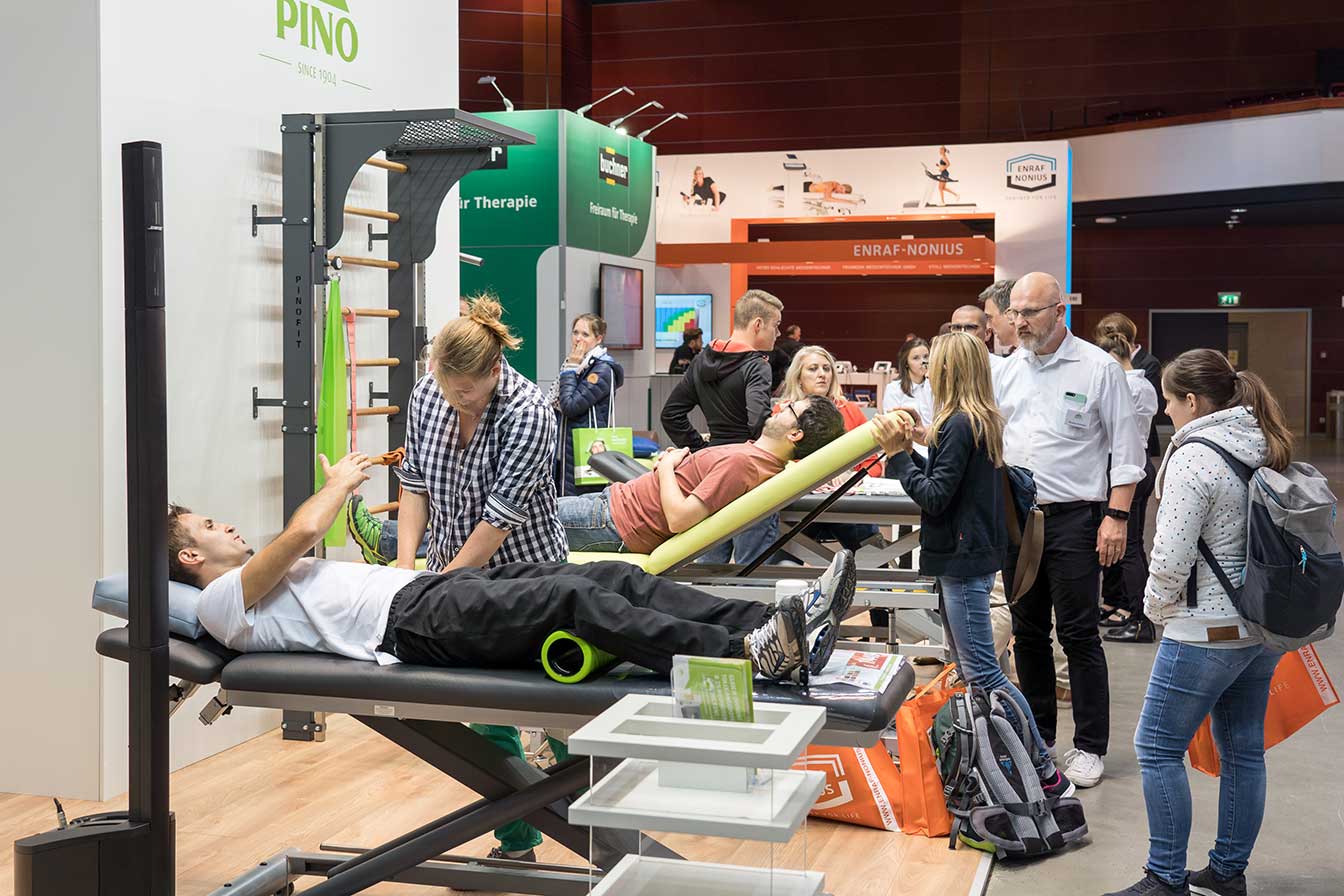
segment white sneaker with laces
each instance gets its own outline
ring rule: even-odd
[[[1104,763],[1101,756],[1079,749],[1072,749],[1065,754],[1065,774],[1074,785],[1079,788],[1088,788],[1098,785],[1104,773]]]

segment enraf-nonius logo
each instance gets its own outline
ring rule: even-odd
[[[599,152],[599,178],[609,185],[629,186],[629,156],[618,154],[612,147],[602,147]]]
[[[1055,158],[1033,153],[1010,158],[1007,162],[1006,186],[1011,189],[1026,192],[1034,192],[1055,187],[1057,183],[1057,162]]]
[[[352,63],[358,55],[359,37],[356,26],[350,15],[347,0],[315,0],[311,3],[306,0],[276,0],[276,37],[285,40],[293,36],[291,32],[297,32],[301,46]]]

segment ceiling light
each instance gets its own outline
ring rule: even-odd
[[[1248,209],[1239,207],[1231,209],[1231,213],[1237,214],[1246,213]]]
[[[1113,224],[1117,222],[1117,218],[1113,216],[1100,216],[1095,218],[1095,223],[1100,224]]]

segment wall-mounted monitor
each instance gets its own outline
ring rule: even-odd
[[[614,349],[639,349],[643,348],[642,327],[643,271],[640,269],[602,263],[599,274],[600,314],[607,324],[606,345]]]
[[[699,328],[703,334],[703,344],[708,345],[712,339],[712,318],[713,296],[709,294],[657,294],[655,298],[655,348],[668,349],[682,345],[684,331],[689,328]]]

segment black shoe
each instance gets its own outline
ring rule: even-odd
[[[1247,896],[1247,886],[1244,874],[1240,873],[1230,878],[1223,878],[1217,875],[1210,866],[1199,871],[1191,872],[1188,878],[1189,892],[1201,896]]]
[[[1129,612],[1118,608],[1114,608],[1100,617],[1099,624],[1100,627],[1105,628],[1122,626],[1132,621],[1133,617]]]
[[[1133,620],[1120,626],[1111,628],[1102,635],[1103,640],[1110,642],[1135,643],[1153,643],[1155,639],[1155,629],[1153,623],[1145,617]]]
[[[1105,896],[1189,896],[1190,890],[1187,884],[1183,883],[1179,886],[1172,886],[1145,869],[1145,877],[1131,886],[1123,890],[1105,894]]]

